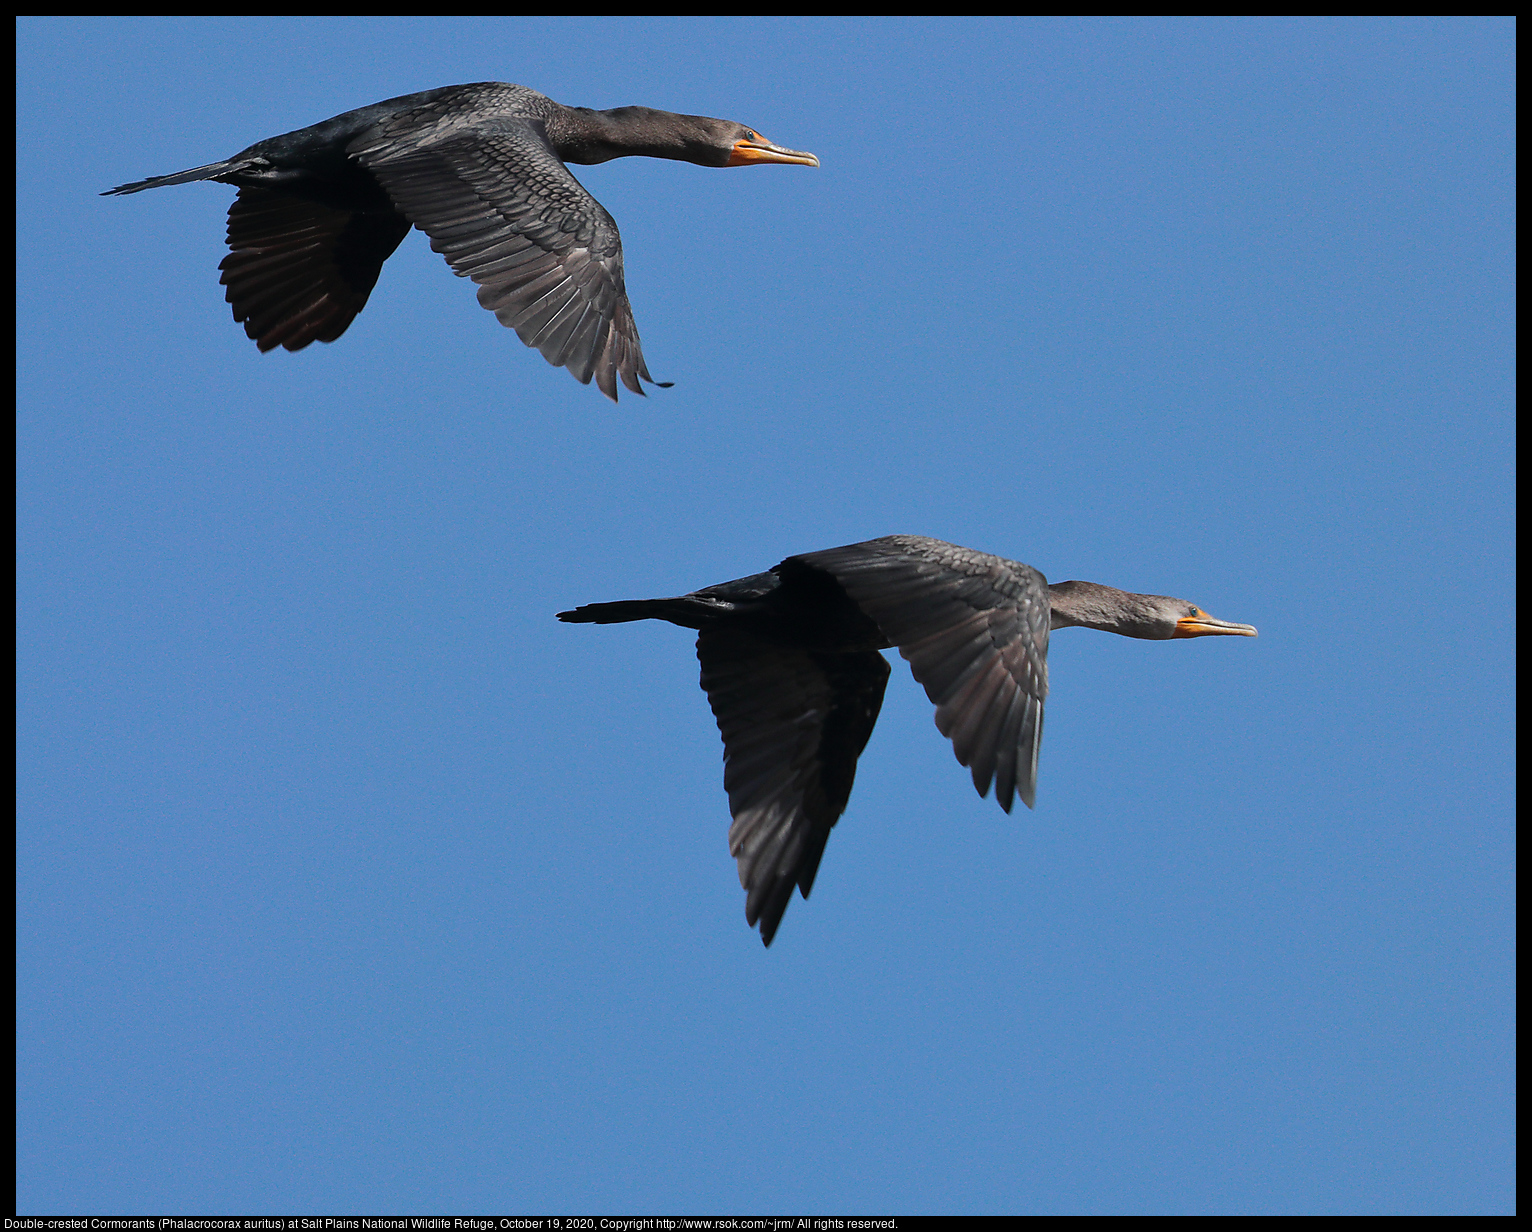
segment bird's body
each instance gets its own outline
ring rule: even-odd
[[[586,605],[558,616],[569,623],[614,623],[656,618],[697,630],[701,677],[725,744],[725,783],[733,819],[729,840],[747,896],[746,917],[769,945],[796,885],[807,898],[831,829],[847,806],[859,757],[876,722],[890,671],[881,649],[897,647],[937,708],[936,722],[983,796],[993,783],[998,804],[1009,813],[1015,795],[1033,805],[1047,680],[1046,650],[1051,629],[1082,625],[1148,639],[1255,633],[1253,627],[1214,620],[1188,602],[1073,581],[1050,586],[1042,574],[1028,565],[925,537],[898,535],[787,558],[771,571],[673,598]]]
[[[106,196],[206,179],[240,188],[229,214],[227,256],[220,267],[234,315],[262,351],[335,341],[365,305],[383,265],[413,225],[426,232],[456,273],[479,283],[479,302],[550,361],[616,399],[618,379],[637,394],[649,377],[625,288],[621,243],[615,220],[571,175],[565,163],[592,164],[627,155],[661,157],[720,167],[772,162],[818,165],[813,155],[779,148],[741,124],[638,107],[599,111],[564,106],[527,87],[503,83],[479,83],[435,89],[380,102],[251,146],[225,161],[119,186]]]

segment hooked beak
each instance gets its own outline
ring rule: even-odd
[[[1255,637],[1259,634],[1254,626],[1218,620],[1199,609],[1195,609],[1193,613],[1178,620],[1171,638],[1184,638],[1208,635],[1238,635]]]
[[[815,155],[778,146],[757,135],[754,140],[743,139],[735,143],[726,166],[740,166],[764,163],[781,163],[819,167],[819,161]]]

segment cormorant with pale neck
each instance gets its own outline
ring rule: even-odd
[[[896,647],[936,707],[936,723],[983,797],[994,784],[998,804],[1009,813],[1015,795],[1033,806],[1047,677],[1049,631],[1078,625],[1151,641],[1217,635],[1257,636],[1255,627],[1217,620],[1187,601],[1077,581],[1053,584],[1029,565],[922,536],[896,535],[787,558],[770,571],[673,598],[592,604],[557,614],[560,621],[605,624],[656,618],[696,630],[702,681],[725,743],[725,784],[733,820],[728,837],[746,896],[746,918],[769,946],[796,886],[807,899],[831,829],[847,806],[859,757],[873,730],[890,670],[879,650]]]

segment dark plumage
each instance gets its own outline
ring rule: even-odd
[[[240,188],[230,209],[227,240],[232,253],[219,266],[234,316],[263,352],[281,346],[291,351],[340,337],[365,305],[383,264],[413,225],[425,231],[456,273],[479,283],[479,302],[551,362],[616,400],[618,378],[636,394],[650,380],[624,284],[621,242],[615,220],[571,175],[565,163],[593,164],[628,155],[645,155],[719,167],[771,162],[819,165],[814,155],[783,149],[738,123],[631,106],[603,111],[566,107],[526,87],[501,82],[444,87],[380,102],[251,146],[225,161],[115,187],[103,196],[209,179]]]
[[[1254,627],[1215,620],[1185,600],[1131,593],[1080,581],[1049,585],[1041,573],[1024,564],[925,537],[897,535],[787,558],[770,571],[674,598],[593,604],[557,614],[565,622],[615,623],[654,618],[697,630],[701,678],[725,743],[725,784],[733,820],[728,838],[747,897],[746,918],[769,946],[795,887],[808,897],[831,829],[847,806],[857,763],[879,713],[890,668],[879,650],[896,646],[936,707],[936,722],[983,797],[993,782],[1000,807],[1009,813],[1015,794],[1033,806],[1047,677],[1049,630],[1078,624],[1149,640],[1221,634],[1256,636]]]

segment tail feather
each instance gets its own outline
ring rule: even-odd
[[[573,610],[557,613],[559,620],[571,623],[623,623],[647,619],[661,619],[687,628],[698,629],[728,607],[715,601],[695,596],[681,596],[670,598],[622,601],[584,605]]]
[[[150,177],[146,179],[117,186],[105,191],[99,195],[125,195],[153,188],[214,179],[230,170],[243,165],[232,160],[226,160],[167,175]]]

